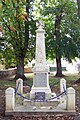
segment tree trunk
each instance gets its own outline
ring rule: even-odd
[[[24,56],[20,55],[22,56],[18,56],[16,57],[17,63],[17,68],[16,75],[14,79],[17,80],[19,78],[23,79],[23,80],[27,79],[24,74]]]
[[[77,0],[78,10],[78,14],[80,20],[80,0]]]
[[[62,72],[61,59],[61,58],[58,54],[56,57],[56,63],[57,69],[56,76],[58,77],[62,77],[63,76]]]
[[[56,61],[57,71],[56,76],[60,77],[63,76],[62,72],[61,59],[61,44],[60,39],[61,39],[60,26],[61,21],[62,17],[62,12],[60,15],[56,16],[55,25],[55,30],[56,44],[56,50],[55,48],[56,56]]]

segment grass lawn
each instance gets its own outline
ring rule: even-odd
[[[79,79],[80,78],[80,74],[65,74],[65,77],[62,77],[62,78],[66,79],[66,83],[69,83],[70,81],[74,81],[73,82]],[[56,77],[52,74],[53,75],[49,75],[49,84],[51,85],[55,83],[61,79],[61,77],[57,77]],[[33,81],[33,74],[31,73],[32,74],[27,74],[26,76],[28,79],[29,80],[24,82],[26,82],[30,85],[32,85]]]
[[[70,87],[74,87],[76,90],[77,96],[79,96],[80,98],[80,91],[79,93],[80,89],[80,85],[78,85],[74,84],[74,81],[78,80],[80,77],[80,75],[78,74],[65,74],[64,80],[65,78],[66,80],[67,88]],[[57,81],[60,81],[61,77],[55,77],[54,74],[50,74],[49,77],[49,82],[50,86],[57,82],[58,82],[58,84],[57,84],[52,88],[52,92],[53,91],[57,93],[60,92],[60,86],[59,82]],[[0,80],[0,87],[4,87],[5,89],[9,87],[14,87],[15,89],[16,85],[16,82],[12,80],[7,79],[6,81],[6,77],[4,80]],[[33,73],[29,74],[26,74],[26,76],[28,80],[26,81],[24,81],[24,86],[30,85],[31,87],[33,83]]]
[[[15,87],[16,83],[13,81],[4,80],[0,80],[0,87]]]
[[[76,94],[79,98],[80,96],[80,84],[74,84],[74,81],[78,80],[80,77],[80,75],[78,74],[65,74],[64,80],[65,79],[66,80],[67,88],[70,87],[76,88],[75,89],[77,94]],[[58,84],[57,84],[54,86],[53,86],[51,90],[53,91],[51,92],[54,92],[58,94],[59,92],[60,94],[60,86],[59,82],[57,81],[60,81],[61,77],[55,77],[55,75],[53,74],[49,74],[49,82],[50,86],[57,82],[58,82]],[[16,82],[12,80],[7,79],[7,81],[5,78],[4,80],[0,80],[0,88],[3,87],[5,89],[9,87],[13,87],[16,88]],[[33,83],[33,73],[29,74],[26,74],[26,76],[28,80],[26,81],[24,81],[24,86],[30,85],[31,87]]]
[[[73,87],[76,91],[76,94],[79,98],[80,96],[80,84],[74,84],[74,82],[80,78],[80,74],[71,74],[67,73],[69,74],[65,74],[64,79],[66,80],[67,88],[69,87]],[[52,92],[54,92],[58,94],[59,92],[60,94],[60,85],[59,80],[60,82],[61,77],[55,77],[55,75],[53,74],[49,74],[49,82],[50,86],[57,82],[59,83],[57,84],[51,88]],[[0,88],[8,89],[6,88],[10,87],[16,88],[16,82],[14,80],[8,79],[5,78],[3,81],[1,78],[0,83]],[[31,87],[33,84],[33,73],[29,74],[26,74],[26,76],[28,80],[26,81],[24,81],[24,86],[30,85]]]
[[[80,78],[80,74],[65,74],[65,77],[62,78],[66,79],[66,83],[69,84],[67,83],[73,82],[79,79]],[[9,79],[6,80],[5,78],[4,80],[0,80],[0,86],[13,87],[15,87],[16,83],[16,82],[12,80],[7,80]],[[50,74],[49,77],[49,84],[51,85],[57,82],[58,81],[60,81],[61,77],[55,77],[54,74]],[[26,83],[32,86],[33,82],[33,73],[29,74],[26,74],[26,76],[28,80],[27,81],[23,81]]]

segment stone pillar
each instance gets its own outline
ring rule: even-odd
[[[43,22],[41,21],[39,21],[39,26],[37,30],[36,31],[36,49],[35,60],[35,64],[34,71],[37,72],[35,71],[39,72],[43,72],[48,71],[48,66],[46,64],[46,58],[45,45],[45,38],[44,33],[45,35],[45,30],[43,28]]]
[[[75,111],[75,89],[71,87],[70,87],[68,88],[67,89],[67,94],[66,103],[66,107],[68,111]]]
[[[39,21],[39,25],[37,30],[36,31],[36,48],[35,61],[35,65],[33,70],[34,74],[33,79],[33,85],[31,89],[30,96],[31,100],[32,99],[36,97],[35,93],[38,93],[40,97],[41,96],[42,98],[41,94],[45,94],[45,98],[47,99],[51,98],[51,90],[49,85],[48,70],[49,72],[48,67],[46,63],[46,59],[45,44],[45,38],[44,33],[45,35],[45,30],[43,28],[43,22],[41,21]]]
[[[19,78],[16,82],[16,92],[21,93],[19,94],[23,94],[23,80]]]
[[[5,93],[6,99],[6,112],[10,112],[14,110],[15,104],[15,90],[13,88],[9,87],[10,88],[6,89]]]
[[[66,81],[63,77],[60,81],[60,91],[61,93],[65,91],[66,91]]]

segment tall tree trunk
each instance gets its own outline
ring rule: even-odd
[[[60,55],[56,55],[56,63],[57,69],[56,76],[61,77],[63,76],[62,72],[61,59]]]
[[[55,49],[56,55],[56,63],[57,69],[56,76],[60,77],[63,76],[62,72],[61,59],[61,45],[60,41],[61,37],[60,30],[60,25],[62,17],[62,14],[61,14],[57,16],[56,15],[55,25],[55,29],[56,43],[56,51]]]
[[[80,0],[77,0],[78,10],[78,14],[80,20]]]
[[[23,77],[24,73],[24,57],[20,56],[18,57],[17,58],[17,62],[18,60],[17,65],[17,76],[22,77]]]
[[[18,55],[20,56],[16,56],[17,65],[17,69],[15,78],[13,79],[18,80],[16,79],[20,78],[24,80],[27,79],[24,75],[24,56],[22,55]]]

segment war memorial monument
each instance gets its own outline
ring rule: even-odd
[[[8,114],[20,112],[75,112],[75,89],[71,87],[70,87],[66,89],[66,80],[64,78],[60,80],[60,93],[57,95],[56,93],[52,92],[49,84],[49,79],[48,75],[49,69],[46,63],[46,59],[45,44],[45,34],[44,25],[42,21],[39,21],[38,28],[36,31],[36,44],[35,61],[35,65],[33,69],[33,84],[31,88],[30,92],[25,94],[23,91],[23,81],[22,79],[18,79],[16,82],[16,91],[14,88],[10,87],[6,89],[5,94],[5,103],[6,101],[5,113]]]

